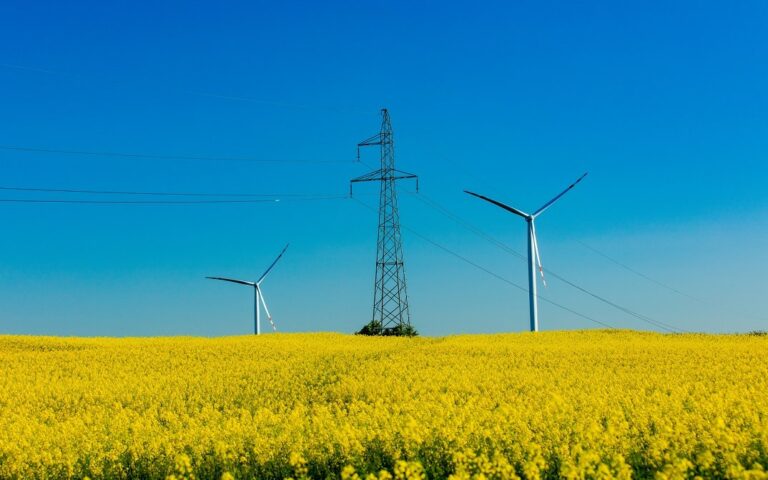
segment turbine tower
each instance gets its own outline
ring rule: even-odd
[[[352,184],[360,182],[380,181],[379,208],[379,219],[372,324],[380,327],[382,331],[411,327],[410,314],[407,295],[396,188],[396,181],[402,179],[416,179],[416,188],[418,192],[418,179],[417,175],[395,169],[393,134],[388,109],[381,109],[382,119],[380,132],[358,144],[357,154],[359,161],[361,147],[380,146],[380,168],[365,175],[352,179],[350,185],[350,197],[352,193]]]
[[[205,278],[224,281],[250,286],[254,288],[254,333],[259,336],[261,332],[260,323],[260,307],[263,306],[273,330],[276,331],[276,327],[268,308],[261,289],[261,284],[288,248],[287,244],[277,257],[257,281],[253,282],[222,277],[207,277]]]
[[[544,286],[546,287],[546,283],[538,247],[535,226],[535,219],[576,185],[588,174],[585,173],[563,191],[546,203],[532,214],[528,214],[522,211],[482,195],[465,190],[466,193],[487,201],[512,213],[523,217],[527,223],[528,257],[529,303],[530,315],[530,331],[535,332],[539,331],[539,327],[537,297],[537,285],[536,272],[537,266],[540,273]]]

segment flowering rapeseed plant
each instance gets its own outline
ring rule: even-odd
[[[768,478],[768,336],[664,335],[623,331],[591,331],[428,338],[378,338],[332,334],[285,334],[212,339],[190,338],[94,339],[0,336],[0,479],[58,478],[188,478],[205,479],[284,478],[404,479],[631,478]]]

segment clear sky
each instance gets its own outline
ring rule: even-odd
[[[536,222],[544,267],[623,307],[686,331],[743,331],[768,328],[768,188],[768,2],[716,2],[250,2],[41,2],[8,0],[0,3],[0,160],[0,186],[111,190],[345,195],[349,179],[370,170],[355,161],[355,143],[379,131],[381,106],[391,110],[398,168],[420,174],[421,195],[408,183],[399,184],[402,224],[519,286],[526,284],[525,263],[429,206],[430,200],[521,253],[525,251],[525,222],[461,192],[468,188],[533,211],[586,170],[589,176]],[[266,298],[281,331],[353,331],[370,319],[377,215],[350,199],[289,200],[243,205],[85,205],[0,202],[0,333],[67,335],[226,335],[252,332],[252,295],[248,288],[204,280],[206,274],[255,279],[287,241],[292,245],[264,286]],[[423,335],[526,330],[527,294],[404,230],[403,237],[413,323]],[[594,319],[622,328],[656,328],[552,278],[540,294]],[[184,156],[242,157],[286,163],[103,156],[13,150],[6,147]],[[543,330],[599,327],[591,321],[543,303],[540,318]],[[1,199],[108,199],[103,195],[4,191]],[[376,185],[360,185],[358,199],[376,205]],[[593,252],[587,245],[651,278],[643,278]],[[375,165],[378,152],[365,151],[363,161]]]

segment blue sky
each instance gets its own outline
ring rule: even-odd
[[[403,224],[511,281],[525,285],[525,264],[425,204],[429,199],[524,253],[525,223],[461,192],[468,188],[532,211],[584,171],[591,175],[536,223],[545,267],[629,309],[687,331],[742,331],[767,328],[768,154],[768,4],[760,1],[723,2],[228,2],[224,4],[180,2],[10,2],[0,4],[0,145],[66,150],[147,153],[174,156],[243,157],[304,163],[169,160],[0,150],[0,186],[122,190],[346,194],[349,179],[369,170],[355,161],[355,143],[379,131],[381,106],[392,112],[398,167],[421,175],[421,198],[407,182],[399,185]],[[370,319],[377,216],[352,200],[331,199],[244,205],[156,206],[0,204],[0,332],[63,335],[225,335],[251,332],[252,295],[244,288],[203,280],[206,274],[256,278],[287,241],[292,245],[263,289],[281,331],[352,331]],[[424,334],[519,331],[527,328],[527,294],[403,231],[413,323]],[[542,295],[590,317],[620,328],[653,328],[552,278]],[[541,306],[542,329],[594,328],[590,321],[545,304]],[[689,296],[680,295],[617,266],[583,246],[589,246]],[[86,198],[78,195],[3,191],[0,198]],[[376,204],[375,185],[357,188],[361,201]],[[376,163],[376,151],[367,151],[363,161]]]

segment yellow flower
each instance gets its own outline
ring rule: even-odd
[[[176,480],[235,474],[240,478],[309,478],[310,473],[352,480],[398,480],[430,478],[513,480],[554,476],[576,480],[653,476],[659,479],[702,478],[766,479],[768,439],[768,337],[728,335],[666,335],[626,331],[578,331],[426,338],[372,338],[334,334],[290,334],[219,338],[155,338],[131,339],[0,336],[0,478],[167,478]]]

